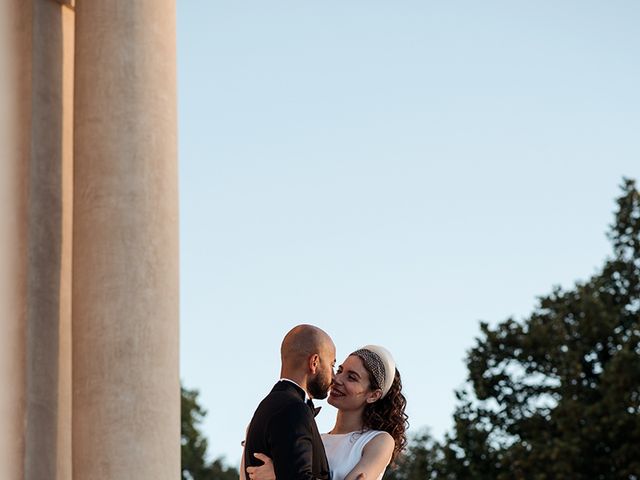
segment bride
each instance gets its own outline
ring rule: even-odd
[[[368,345],[350,354],[338,368],[331,386],[328,403],[337,408],[336,422],[331,432],[321,435],[330,468],[332,480],[381,479],[388,465],[394,461],[406,445],[407,416],[405,412],[406,400],[402,392],[401,378],[390,352],[381,346]],[[256,452],[255,457],[264,462],[262,466],[246,468],[250,480],[275,480],[274,465],[268,456]],[[240,480],[246,480],[241,467]]]

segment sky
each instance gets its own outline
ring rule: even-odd
[[[363,344],[382,344],[393,353],[403,380],[411,433],[427,427],[437,439],[451,428],[456,390],[466,382],[465,356],[479,334],[479,321],[494,325],[510,317],[523,320],[555,285],[567,288],[595,273],[611,251],[606,236],[623,176],[640,179],[640,4],[636,1],[378,1],[265,1],[177,0],[181,269],[181,377],[185,387],[199,390],[201,403],[208,413],[201,429],[208,438],[210,458],[224,457],[232,465],[238,464],[244,432],[255,408],[279,377],[279,346],[287,330],[300,323],[312,323],[330,333],[337,347],[338,363]],[[321,432],[332,429],[334,408],[326,404],[317,419]]]

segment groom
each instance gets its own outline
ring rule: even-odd
[[[293,328],[284,338],[281,348],[281,379],[259,405],[251,421],[247,432],[244,455],[245,462],[242,468],[261,465],[261,461],[254,456],[255,453],[263,453],[272,458],[277,480],[294,480],[329,479],[329,469],[323,444],[314,419],[315,413],[311,398],[322,399],[326,398],[332,379],[336,353],[333,341],[323,330],[311,325],[300,325]]]

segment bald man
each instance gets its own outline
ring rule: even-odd
[[[243,470],[250,466],[258,466],[264,463],[254,456],[255,452],[265,454],[272,459],[277,480],[293,480],[330,479],[329,469],[323,444],[316,425],[314,408],[311,399],[325,399],[332,381],[336,355],[334,343],[325,331],[311,325],[298,325],[286,334],[281,346],[281,379],[259,405],[248,427],[245,445]]]

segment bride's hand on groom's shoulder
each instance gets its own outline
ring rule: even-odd
[[[254,457],[263,462],[264,464],[257,467],[247,467],[246,471],[250,480],[276,480],[275,472],[271,458],[266,455],[259,453],[255,453]]]

